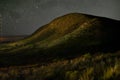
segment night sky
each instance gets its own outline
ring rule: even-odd
[[[45,24],[46,24],[55,18],[62,15],[69,13],[77,12],[81,13],[85,13],[100,16],[102,16],[115,19],[120,20],[120,0],[0,0],[0,15],[2,15],[2,27],[3,27],[2,31],[2,35],[28,35],[32,33],[40,27]]]

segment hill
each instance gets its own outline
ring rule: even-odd
[[[112,52],[116,51],[120,49],[120,47],[117,47],[120,45],[120,41],[119,37],[120,37],[118,34],[120,33],[120,21],[109,19],[107,18],[94,16],[85,14],[77,13],[72,13],[57,18],[48,24],[41,27],[34,33],[30,36],[24,39],[13,43],[5,44],[1,45],[0,48],[0,64],[5,65],[17,65],[32,64],[51,61],[55,59],[63,59],[65,58],[70,59],[88,52],[92,53],[101,52]]]

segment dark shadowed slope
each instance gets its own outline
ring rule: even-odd
[[[119,36],[120,30],[120,21],[118,21],[106,18],[93,16],[84,14],[76,13],[71,13],[57,18],[48,24],[41,27],[37,31],[27,38],[23,40],[9,44],[1,45],[0,52],[3,53],[1,56],[3,60],[2,61],[5,59],[6,60],[5,56],[9,57],[9,62],[11,59],[11,63],[16,64],[17,61],[18,63],[19,64],[26,63],[30,63],[35,62],[39,60],[41,61],[44,60],[45,62],[44,58],[46,58],[46,60],[50,60],[57,57],[72,57],[76,55],[79,55],[86,52],[101,52],[105,51],[109,52],[111,51],[115,51],[119,50],[120,47],[116,47],[120,45],[120,38],[119,40],[120,34]],[[14,60],[16,60],[16,62],[13,63]],[[22,59],[23,61],[19,60]]]

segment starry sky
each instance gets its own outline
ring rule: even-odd
[[[89,14],[106,17],[111,18],[118,20],[120,20],[120,0],[0,0],[0,14],[2,17],[2,35],[29,35],[33,33],[36,30],[43,25],[48,23],[52,20],[57,17],[65,14],[70,13],[76,12]]]

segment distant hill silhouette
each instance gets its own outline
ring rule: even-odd
[[[46,60],[57,57],[64,57],[68,56],[72,57],[78,55],[88,52],[102,52],[106,51],[108,52],[115,51],[120,49],[120,47],[118,47],[120,44],[120,38],[119,40],[120,34],[120,21],[115,20],[102,17],[99,17],[91,15],[78,13],[71,13],[57,18],[48,24],[45,25],[41,27],[34,33],[30,36],[20,41],[8,44],[2,45],[1,52],[4,54],[0,56],[4,59],[3,56],[5,57],[8,56],[12,61],[15,60],[20,64],[19,62],[24,63],[28,63],[35,62],[38,60],[44,60],[45,62],[44,57],[48,58]],[[22,62],[18,59],[23,59],[23,61]]]
[[[1,36],[0,39],[0,44],[3,43],[8,43],[17,41],[25,38],[26,37],[28,37],[24,35],[20,35],[18,36]]]

